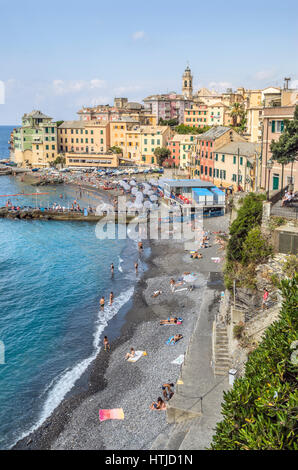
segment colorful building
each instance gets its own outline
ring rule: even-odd
[[[106,153],[110,146],[110,133],[109,124],[93,121],[64,121],[58,128],[58,134],[59,152],[64,153],[73,153],[88,154],[99,153],[103,154]]]
[[[255,143],[245,142],[241,142],[239,141],[226,144],[216,150],[214,154],[213,182],[218,186],[235,190],[237,190],[239,186],[245,191],[252,191],[257,189],[256,184],[256,177],[258,177],[260,170],[260,145]]]
[[[298,162],[282,166],[275,161],[270,171],[268,167],[268,161],[272,159],[272,154],[270,150],[270,145],[273,140],[278,141],[284,130],[284,121],[293,119],[295,108],[294,104],[293,106],[277,106],[265,108],[263,110],[263,135],[262,158],[261,185],[264,189],[275,190],[279,190],[288,185],[293,184],[294,191],[298,191]],[[298,92],[297,89],[295,93],[297,102],[298,104]],[[284,96],[288,99],[288,94]]]
[[[156,158],[154,154],[155,149],[159,147],[167,147],[168,140],[171,138],[171,128],[168,126],[140,126],[141,150],[141,155],[140,164],[157,164]]]
[[[56,159],[58,151],[57,146],[57,123],[52,122],[52,118],[43,114],[40,110],[35,110],[30,113],[26,114],[22,117],[22,126],[18,128],[14,129],[12,137],[13,141],[12,145],[13,149],[11,156],[14,162],[19,166],[26,167],[49,167],[51,163]]]
[[[180,95],[173,92],[173,93],[158,95],[153,95],[148,97],[143,100],[145,105],[145,109],[148,113],[156,116],[157,123],[159,123],[160,119],[166,120],[173,119],[177,119],[179,123],[183,123],[184,119],[184,113],[185,109],[190,107],[192,101],[188,98],[183,95]]]
[[[226,144],[233,142],[246,142],[245,138],[241,136],[236,132],[232,128],[223,126],[214,126],[206,132],[198,136],[198,150],[199,159],[198,163],[200,167],[199,169],[200,177],[203,180],[214,182],[214,161],[216,150]]]

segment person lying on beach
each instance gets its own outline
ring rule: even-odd
[[[162,385],[163,395],[163,396],[166,401],[170,400],[174,394],[174,391],[171,389],[175,386],[174,385],[173,383],[165,383]]]
[[[154,293],[152,295],[153,299],[154,298],[162,294],[162,291],[160,290],[156,290],[158,291],[154,291]]]
[[[176,334],[176,336],[175,334],[173,338],[171,338],[171,341],[170,339],[169,344],[176,344],[179,340],[183,338],[184,337],[180,334]]]
[[[201,253],[198,253],[197,251],[193,253],[190,255],[190,258],[195,259],[201,259],[203,257]]]
[[[166,405],[162,399],[161,397],[158,397],[157,401],[152,403],[150,406],[150,409],[153,410],[164,410],[166,409]]]
[[[177,324],[178,320],[178,318],[176,317],[172,317],[174,318],[169,318],[166,320],[160,320],[160,325],[169,324]]]
[[[133,358],[135,356],[135,352],[134,348],[131,348],[129,353],[126,354],[125,359]]]
[[[172,292],[174,292],[176,287],[182,285],[183,285],[183,281],[178,282],[174,282],[176,281],[172,278],[170,281],[170,285]]]
[[[103,341],[104,345],[104,349],[105,351],[110,350],[110,346],[107,336],[104,336],[104,340]]]

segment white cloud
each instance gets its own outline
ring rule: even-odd
[[[98,79],[87,80],[68,81],[58,80],[53,80],[52,84],[55,95],[63,95],[71,93],[76,93],[80,92],[84,90],[89,90],[101,88],[105,87],[105,81]]]
[[[135,40],[143,39],[145,35],[145,32],[143,31],[137,31],[133,33],[132,38]]]
[[[232,88],[232,84],[229,82],[217,82],[213,81],[209,83],[208,86],[211,89],[220,92],[226,91],[227,88]]]

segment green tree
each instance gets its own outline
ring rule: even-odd
[[[109,148],[109,151],[113,153],[120,154],[122,154],[123,153],[121,148],[117,146],[113,146]]]
[[[61,155],[58,155],[54,161],[50,163],[53,163],[55,167],[56,166],[59,164],[63,167],[64,166],[66,162],[66,158]]]
[[[250,354],[246,364],[244,376],[236,380],[232,389],[224,394],[222,409],[223,420],[217,424],[211,447],[214,450],[297,450],[297,414],[298,404],[297,369],[298,291],[298,273],[292,280],[282,280],[281,287],[283,302],[278,321],[273,322],[270,327],[266,329],[261,344]]]
[[[186,124],[181,124],[176,127],[175,128],[175,132],[179,134],[201,134],[205,132],[210,129],[210,126],[204,126],[203,128],[199,128],[185,125]]]
[[[270,147],[272,154],[272,159],[282,165],[282,179],[281,183],[283,188],[283,177],[284,165],[291,163],[293,168],[293,163],[297,160],[298,156],[298,104],[295,109],[294,116],[294,120],[284,120],[284,130],[278,141],[272,141]]]
[[[257,262],[259,263],[266,259],[272,252],[272,247],[269,245],[267,240],[263,236],[259,226],[258,226],[251,229],[248,233],[243,243],[242,252],[242,263],[249,263],[253,262],[253,263]]]
[[[65,121],[61,120],[56,122],[58,128],[62,123],[63,125],[63,122]]]
[[[244,123],[243,119],[245,118],[245,113],[244,108],[242,103],[236,102],[232,105],[231,110],[231,112],[230,112],[233,122],[232,126],[235,127],[239,127],[239,126],[242,121],[242,125]]]
[[[174,127],[178,125],[179,123],[178,119],[173,119],[165,120],[161,118],[159,120],[159,125],[163,126],[167,126]]]
[[[155,155],[157,160],[157,164],[160,166],[162,166],[163,162],[169,158],[171,157],[171,152],[168,148],[164,147],[157,147],[154,151],[154,155]]]

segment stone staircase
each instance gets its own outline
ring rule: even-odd
[[[163,433],[158,436],[153,443],[150,450],[179,450],[179,449],[183,442],[192,425],[192,421],[185,421],[178,424],[174,425],[169,433]]]
[[[226,375],[230,367],[231,361],[229,354],[227,329],[226,326],[217,324],[216,327],[215,335],[214,358],[214,371],[215,375]]]

